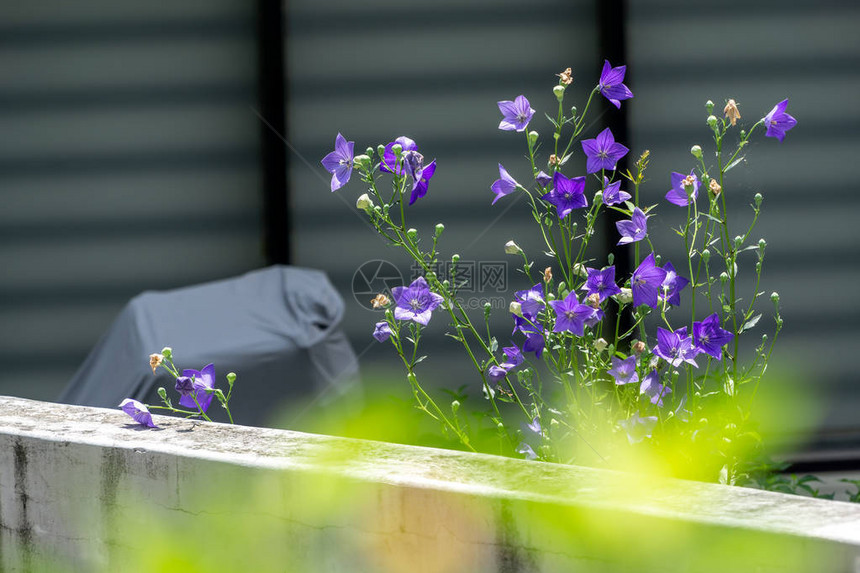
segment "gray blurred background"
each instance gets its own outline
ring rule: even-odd
[[[859,228],[851,216],[860,206],[860,190],[852,171],[858,143],[860,76],[860,7],[850,1],[748,2],[729,0],[708,6],[678,1],[602,2],[579,0],[439,0],[427,3],[292,0],[284,4],[230,0],[177,0],[171,3],[42,0],[0,5],[0,351],[2,394],[52,400],[129,298],[144,290],[173,288],[231,276],[278,261],[325,270],[347,302],[346,327],[367,377],[402,377],[390,349],[369,337],[377,315],[352,295],[354,274],[366,260],[390,260],[408,280],[410,263],[373,234],[353,206],[362,186],[357,180],[333,195],[318,160],[331,150],[338,131],[356,142],[356,151],[408,134],[438,166],[427,196],[410,209],[413,225],[428,236],[437,222],[445,221],[442,253],[458,252],[464,261],[507,261],[502,245],[512,237],[541,264],[540,246],[525,205],[509,197],[490,207],[499,162],[523,182],[528,176],[523,134],[499,131],[497,101],[525,94],[538,111],[530,127],[549,134],[543,111],[555,112],[554,74],[572,66],[575,80],[566,101],[580,105],[597,80],[604,57],[629,67],[625,82],[636,95],[618,111],[599,102],[589,138],[609,124],[634,156],[650,148],[652,160],[642,202],[661,204],[652,226],[678,225],[680,214],[663,201],[671,171],[691,170],[690,145],[708,146],[704,102],[736,99],[748,127],[785,97],[799,125],[784,140],[754,138],[746,165],[731,172],[726,190],[731,210],[743,221],[755,191],[766,196],[757,233],[769,241],[762,291],[780,290],[786,327],[774,363],[804,374],[803,382],[826,400],[820,416],[797,421],[796,427],[816,428],[822,439],[860,441],[860,381],[852,359],[860,348],[858,286]],[[432,321],[424,377],[449,387],[477,384],[457,344],[444,337],[444,319]],[[475,300],[508,301],[512,291],[531,286],[510,267],[505,292],[474,292]],[[494,325],[502,343],[511,330],[507,313],[498,311]],[[565,172],[584,173],[579,156]]]

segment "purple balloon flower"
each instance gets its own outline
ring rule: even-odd
[[[608,206],[620,204],[632,198],[630,194],[620,189],[621,181],[619,180],[613,183],[609,183],[609,179],[604,176],[604,183],[603,196],[602,200],[604,204]]]
[[[647,236],[647,217],[639,207],[635,207],[632,215],[631,220],[616,221],[616,227],[622,238],[616,244],[622,245],[640,241]]]
[[[544,188],[552,182],[553,178],[549,175],[542,171],[539,171],[535,177],[536,181],[540,187]]]
[[[531,460],[535,460],[538,456],[531,447],[527,444],[523,442],[518,447],[516,451],[518,453],[524,455],[526,459]]]
[[[680,292],[689,284],[689,280],[677,274],[671,262],[667,262],[662,268],[666,271],[666,277],[661,285],[660,294],[660,298],[667,301],[669,305],[680,306]]]
[[[578,336],[584,335],[584,329],[587,320],[592,319],[595,313],[595,309],[588,305],[579,303],[575,293],[571,292],[562,300],[555,300],[549,302],[556,314],[556,320],[554,325],[553,332],[559,332],[568,331]]]
[[[519,132],[524,131],[535,112],[530,106],[529,102],[524,95],[516,96],[514,101],[507,100],[498,102],[498,106],[503,116],[498,129],[505,130],[515,130]]]
[[[389,325],[387,321],[381,321],[376,323],[374,331],[372,335],[377,341],[382,342],[386,340],[391,336],[392,332]]]
[[[672,389],[667,386],[660,384],[659,380],[659,376],[656,370],[652,370],[643,378],[640,388],[640,395],[644,394],[648,395],[651,403],[655,404],[659,407],[663,407],[663,398],[672,392]]]
[[[405,136],[400,136],[385,146],[383,154],[383,159],[379,166],[380,171],[402,175],[406,173],[405,160],[398,164],[396,156],[393,150],[394,144],[400,144],[403,153],[411,151],[418,152],[418,147],[415,141]]]
[[[418,152],[418,147],[415,141],[405,136],[401,136],[386,145],[383,154],[383,159],[380,165],[380,171],[394,173],[399,176],[408,175],[413,178],[413,185],[410,197],[409,205],[413,204],[420,198],[426,195],[429,182],[435,173],[436,163],[434,159],[430,164],[424,165],[424,156]],[[397,164],[397,158],[393,150],[394,144],[399,144],[402,149],[401,162]]]
[[[652,308],[656,308],[658,303],[658,291],[666,277],[666,270],[656,266],[653,253],[650,253],[642,262],[633,273],[631,280],[631,286],[634,306],[637,307],[642,304],[645,304]]]
[[[587,200],[584,195],[585,180],[585,176],[576,177],[571,179],[558,172],[554,172],[553,183],[554,188],[548,193],[540,197],[556,207],[559,218],[564,218],[575,209],[587,207]]]
[[[619,422],[619,425],[626,431],[629,442],[633,444],[643,441],[643,438],[650,437],[658,420],[657,416],[651,416],[641,417],[636,412],[630,419]]]
[[[617,357],[613,356],[611,360],[612,366],[607,372],[615,379],[616,385],[622,385],[639,382],[638,374],[636,371],[636,356],[631,356],[623,360]]]
[[[671,181],[672,187],[667,193],[665,197],[669,202],[679,206],[686,206],[697,199],[700,182],[692,169],[690,174],[686,175],[676,172],[671,173]]]
[[[392,289],[392,294],[396,304],[394,311],[394,317],[399,320],[410,320],[426,326],[429,322],[433,310],[437,308],[444,299],[441,295],[431,292],[429,286],[423,277],[419,277],[407,287],[399,286]]]
[[[324,157],[321,162],[325,169],[332,174],[331,185],[331,191],[333,192],[345,185],[350,178],[353,169],[354,147],[354,142],[348,141],[338,132],[335,142],[335,149]]]
[[[499,166],[500,179],[497,180],[492,184],[491,189],[496,195],[492,202],[493,205],[502,197],[515,191],[519,184],[512,178],[500,163]]]
[[[514,292],[516,301],[520,303],[523,316],[529,320],[534,321],[541,309],[545,308],[543,285],[540,283],[534,285],[531,289]]]
[[[195,398],[200,405],[201,411],[206,412],[214,396],[205,390],[214,388],[215,378],[215,369],[214,364],[209,364],[201,370],[187,369],[183,370],[182,376],[191,378],[193,382],[193,391],[187,395],[180,396],[179,403],[186,407],[196,409]]]
[[[193,378],[188,376],[180,376],[176,378],[175,389],[181,396],[189,396],[194,393],[195,388]]]
[[[675,368],[685,362],[697,367],[695,360],[696,351],[693,347],[692,337],[688,336],[686,327],[671,331],[658,327],[657,332],[658,344],[653,348],[653,353],[665,360]]]
[[[795,118],[785,112],[788,104],[788,98],[779,103],[765,116],[764,121],[766,129],[766,136],[777,138],[781,142],[784,140],[785,132],[793,128],[797,122]]]
[[[513,346],[511,347],[505,347],[502,349],[507,358],[507,360],[500,365],[504,369],[509,370],[524,362],[524,357],[518,346]]]
[[[135,400],[126,398],[128,399],[123,400],[119,406],[123,411],[134,419],[138,423],[144,426],[154,428],[158,427],[153,421],[150,413],[145,405]]]
[[[615,284],[615,269],[614,265],[601,270],[590,268],[586,268],[587,276],[586,284],[581,287],[582,290],[587,290],[587,296],[597,294],[599,298],[600,303],[610,296],[620,293],[621,289]]]
[[[620,100],[625,100],[633,97],[633,93],[622,83],[626,72],[626,66],[621,66],[612,68],[608,60],[605,60],[598,86],[600,93],[610,101],[616,108],[620,109]]]
[[[514,333],[518,330],[527,336],[522,348],[522,352],[534,352],[536,357],[540,358],[545,347],[545,334],[543,328],[539,326],[532,320],[514,315],[515,323]]]
[[[502,380],[507,376],[507,370],[501,366],[493,365],[488,368],[487,373],[487,378],[494,383],[498,383]]]
[[[720,320],[718,315],[714,313],[702,321],[693,323],[693,340],[695,349],[699,352],[705,353],[713,357],[718,360],[721,360],[722,354],[722,347],[730,342],[734,337],[733,333],[720,327]]]
[[[606,128],[594,139],[583,140],[581,143],[583,150],[587,157],[587,173],[595,173],[601,171],[601,169],[611,170],[615,170],[617,161],[626,155],[630,151],[627,147],[619,143],[615,143],[614,137],[609,128]]]

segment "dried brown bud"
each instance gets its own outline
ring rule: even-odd
[[[595,293],[586,297],[586,303],[593,307],[594,308],[599,308],[600,299],[599,294]]]
[[[725,116],[730,120],[732,126],[736,126],[737,120],[741,118],[737,104],[734,99],[729,99],[724,109]]]
[[[552,274],[551,267],[546,267],[544,271],[543,272],[543,278],[546,283],[549,283],[552,279],[553,275]]]
[[[632,346],[632,351],[637,355],[643,353],[646,348],[646,346],[644,342],[640,341],[636,341]]]
[[[572,69],[569,67],[562,72],[556,75],[560,78],[560,82],[565,85],[569,85],[573,82],[572,73]]]
[[[711,179],[709,183],[709,188],[714,195],[715,196],[717,196],[721,193],[722,189],[718,182],[714,179]]]
[[[375,309],[383,308],[387,307],[390,303],[390,299],[384,294],[377,294],[371,301],[372,307]]]
[[[150,358],[150,366],[155,374],[157,367],[162,364],[164,358],[162,354],[155,353],[150,355],[149,360]]]
[[[560,162],[556,154],[552,154],[549,156],[548,163],[551,165],[556,165]]]

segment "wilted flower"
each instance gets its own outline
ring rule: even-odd
[[[734,99],[729,99],[726,104],[724,111],[725,115],[730,121],[732,126],[736,126],[737,120],[741,118],[738,107]]]
[[[722,189],[718,182],[714,179],[709,180],[709,188],[711,192],[712,192],[714,196],[718,196],[721,193]]]
[[[613,68],[607,60],[605,60],[598,86],[600,93],[610,101],[616,108],[620,109],[620,100],[625,100],[633,97],[633,93],[622,83],[626,72],[626,66],[621,66]]]
[[[561,162],[556,154],[551,154],[548,159],[548,164],[551,165],[557,165]]]
[[[149,359],[151,359],[149,363],[152,369],[153,373],[155,373],[157,368],[163,363],[164,357],[162,354],[155,353],[150,355]]]
[[[764,121],[766,129],[765,136],[775,137],[781,142],[784,140],[785,132],[793,128],[797,123],[795,118],[785,112],[788,104],[788,98],[779,103],[765,116]]]
[[[543,278],[544,282],[549,283],[552,279],[553,277],[551,267],[546,267],[543,272]]]
[[[124,399],[119,406],[123,411],[134,419],[138,423],[144,426],[154,428],[158,427],[154,423],[151,415],[147,407],[138,401],[131,399]]]
[[[497,102],[503,117],[499,125],[499,129],[504,130],[515,130],[521,132],[525,130],[530,120],[535,112],[530,106],[529,101],[522,95],[516,97],[514,101],[501,101]]]
[[[629,151],[627,147],[619,143],[615,142],[614,137],[609,128],[606,128],[594,139],[583,140],[581,143],[583,150],[587,157],[587,173],[596,173],[603,169],[608,170],[615,170],[618,160],[625,156]]]
[[[569,85],[573,82],[572,73],[572,69],[569,67],[562,72],[556,75],[560,78],[560,82],[565,85]]]
[[[354,142],[348,141],[338,132],[335,142],[335,149],[324,157],[321,162],[325,169],[332,174],[331,185],[331,191],[333,192],[345,185],[350,178],[353,168],[354,146]]]
[[[377,309],[384,308],[388,306],[390,302],[390,298],[383,293],[378,294],[371,300],[372,308]]]
[[[642,341],[637,341],[632,344],[631,349],[636,355],[641,354],[646,348],[646,344]]]

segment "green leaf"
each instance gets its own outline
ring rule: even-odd
[[[730,376],[726,376],[724,383],[724,389],[725,393],[729,396],[734,396],[735,391],[734,380]]]
[[[741,327],[738,332],[739,334],[745,331],[753,328],[759,321],[762,315],[760,312],[759,314],[751,318],[744,323]]]
[[[723,173],[727,173],[728,171],[732,169],[740,163],[745,160],[745,156],[741,156],[734,161],[729,164],[723,171]]]
[[[490,343],[489,347],[491,352],[495,353],[498,349],[498,344],[497,340],[494,336],[490,341]]]

